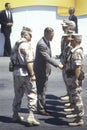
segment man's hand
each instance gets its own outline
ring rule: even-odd
[[[58,68],[63,69],[64,65],[61,63],[59,63],[58,66]]]
[[[8,25],[6,26],[12,26],[14,24],[10,22],[6,24]]]

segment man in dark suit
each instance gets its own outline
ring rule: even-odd
[[[56,66],[54,67],[59,67],[61,68],[60,64],[59,66],[56,60],[51,57],[51,50],[49,41],[53,41],[52,40],[54,36],[54,30],[52,28],[48,27],[44,30],[44,37],[42,37],[38,43],[37,43],[35,59],[34,66],[34,70],[36,78],[37,92],[38,95],[37,108],[38,113],[44,115],[49,115],[46,110],[46,105],[45,101],[46,95],[46,90],[48,78],[51,72],[51,65]]]
[[[75,32],[78,33],[78,20],[74,13],[75,13],[75,8],[70,7],[69,10],[69,20],[74,21],[76,25]]]
[[[4,35],[5,39],[4,50],[4,56],[10,56],[11,52],[11,46],[10,39],[11,29],[13,24],[13,20],[12,16],[11,7],[10,3],[5,3],[5,7],[6,9],[2,11],[1,10],[0,16],[1,30],[1,31]]]

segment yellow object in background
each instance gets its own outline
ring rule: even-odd
[[[12,8],[16,8],[28,6],[54,6],[58,7],[57,14],[60,16],[68,16],[68,8],[70,7],[74,7],[76,11],[75,12],[76,15],[86,15],[87,13],[87,0],[25,0],[20,2],[20,0],[7,0],[9,1],[5,0],[1,0],[0,3],[0,10],[3,10],[5,8],[4,5],[6,2],[12,3],[11,4]]]

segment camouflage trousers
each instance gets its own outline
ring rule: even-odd
[[[37,102],[37,97],[36,82],[35,81],[31,82],[29,81],[29,77],[27,76],[16,76],[12,77],[14,78],[14,92],[15,94],[13,102],[13,112],[18,112],[20,109],[22,100],[24,93],[26,94],[28,103],[28,107],[29,111],[35,111],[36,110]]]
[[[66,73],[65,72],[64,70],[63,72],[63,76],[66,87],[67,92],[69,96],[69,100],[71,104],[72,108],[73,106],[76,112],[77,115],[78,113],[78,116],[82,117],[84,114],[83,102],[82,97],[82,87],[77,85],[75,82],[75,77],[73,76],[69,78],[68,78]]]

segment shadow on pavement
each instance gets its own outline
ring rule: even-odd
[[[30,127],[29,123],[24,121],[20,122],[13,122],[11,117],[1,116],[0,117],[0,122],[7,123],[7,124],[10,123],[17,123],[25,126],[26,127]]]
[[[47,95],[46,98],[46,109],[48,113],[49,111],[50,115],[51,116],[47,116],[44,120],[44,118],[39,118],[39,120],[43,121],[48,124],[55,125],[67,125],[68,124],[67,121],[64,120],[65,116],[65,114],[63,110],[64,110],[64,102],[62,102],[60,101],[60,97],[58,97],[54,95]]]
[[[12,118],[4,116],[0,116],[0,122],[8,123],[12,123],[12,121],[13,123]]]

